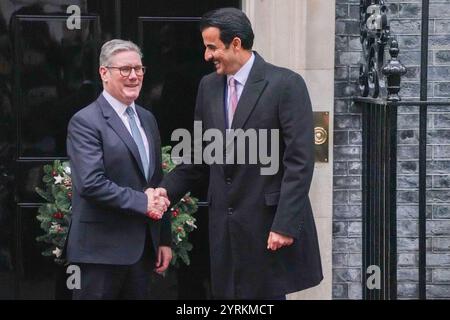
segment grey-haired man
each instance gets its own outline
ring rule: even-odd
[[[166,270],[172,257],[170,221],[167,216],[160,220],[151,219],[151,214],[160,214],[168,209],[169,202],[166,198],[154,196],[152,186],[157,186],[163,175],[161,167],[160,138],[156,121],[150,112],[135,104],[141,90],[145,69],[141,62],[142,53],[138,46],[129,41],[115,39],[105,43],[101,50],[99,71],[104,89],[97,100],[74,115],[68,125],[67,150],[70,161],[73,182],[72,219],[67,242],[67,261],[81,267],[81,288],[73,290],[73,299],[144,299],[148,297],[149,282],[152,269],[160,273]]]

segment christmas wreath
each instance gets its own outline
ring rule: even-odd
[[[37,218],[40,222],[40,227],[44,230],[44,234],[37,237],[36,240],[48,244],[48,247],[41,253],[45,256],[54,256],[56,263],[63,264],[66,262],[61,257],[62,250],[67,234],[70,221],[71,209],[72,187],[69,162],[63,162],[56,160],[51,164],[43,166],[44,173],[43,180],[45,184],[45,189],[36,188],[36,191],[46,202],[39,207]],[[198,208],[198,199],[191,197],[188,192],[181,200],[170,209],[172,238],[173,258],[171,262],[172,265],[178,267],[181,261],[187,265],[190,264],[189,252],[193,247],[188,238],[189,234],[196,228],[194,215]],[[171,146],[162,147],[162,165],[164,173],[168,173],[176,166],[170,156]]]

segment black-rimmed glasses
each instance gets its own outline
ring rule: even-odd
[[[146,68],[145,66],[137,66],[133,67],[129,66],[116,67],[112,66],[106,66],[106,68],[119,69],[121,76],[126,77],[127,77],[131,74],[131,70],[134,69],[135,73],[137,76],[141,76],[145,74]]]

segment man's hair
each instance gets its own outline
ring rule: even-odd
[[[111,58],[116,54],[120,52],[127,51],[133,51],[139,54],[142,60],[143,55],[139,47],[133,42],[120,39],[113,39],[103,44],[100,55],[99,60],[99,66],[108,66],[111,62]]]
[[[220,39],[225,45],[228,48],[232,40],[236,37],[240,38],[242,47],[247,50],[251,50],[253,45],[254,35],[250,21],[246,15],[241,10],[229,7],[231,8],[222,8],[210,11],[203,15],[200,22],[200,31],[202,32],[209,27],[217,27],[220,31]]]

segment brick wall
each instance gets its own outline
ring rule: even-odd
[[[351,103],[351,98],[355,93],[361,49],[359,34],[359,0],[336,0],[336,37],[334,165],[333,258],[333,298],[338,299],[362,299],[362,276],[361,205],[361,111]],[[427,298],[450,298],[450,111],[450,107],[430,107],[428,112],[427,183]],[[418,298],[418,220],[418,107],[401,107],[399,111],[398,126],[399,130],[398,137],[398,253],[398,298]],[[421,5],[421,0],[387,0],[391,29],[397,35],[400,51],[399,59],[408,67],[408,72],[403,79],[401,94],[404,100],[419,98]],[[435,100],[450,99],[450,0],[430,0],[429,45],[429,70],[428,95]]]

